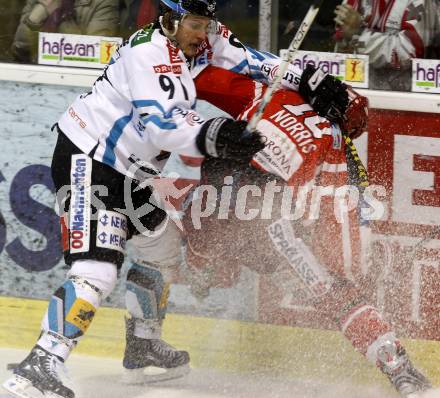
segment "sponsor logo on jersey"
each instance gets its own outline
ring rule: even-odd
[[[198,123],[200,125],[204,123],[204,119],[197,114],[196,112],[180,108],[176,108],[173,112],[176,116],[182,116],[189,125],[194,126]]]
[[[173,46],[169,40],[167,40],[167,47],[169,52],[170,62],[170,63],[174,64],[178,63],[182,63],[184,62],[179,55],[180,49],[174,46]]]
[[[71,118],[76,122],[77,122],[82,129],[86,128],[87,125],[80,117],[75,111],[73,108],[74,107],[69,107],[68,112]]]
[[[212,60],[213,54],[212,47],[208,41],[204,40],[199,46],[197,50],[197,52],[195,64],[197,65],[201,65],[209,63],[210,60]]]
[[[154,72],[157,73],[162,74],[167,73],[182,74],[182,69],[181,65],[168,65],[163,64],[159,65],[153,66]]]
[[[127,234],[127,220],[126,216],[117,212],[104,210],[98,210],[98,217],[96,243],[96,247],[114,250],[125,253]]]
[[[223,36],[224,38],[228,38],[229,36],[230,31],[229,30],[225,25],[221,24],[219,24],[216,34],[219,35]]]
[[[90,207],[91,195],[90,191],[91,179],[92,160],[86,155],[82,154],[72,155],[71,176],[71,192],[70,215],[69,225],[70,229],[70,250],[71,254],[85,252],[89,251],[90,241]]]
[[[319,297],[327,293],[330,289],[332,280],[324,268],[319,263],[314,255],[301,239],[295,238],[293,228],[288,220],[281,219],[275,222],[268,227],[268,233],[277,251],[285,257],[295,273],[303,282],[313,296]]]
[[[254,160],[265,170],[281,177],[287,182],[303,163],[303,159],[299,152],[297,147],[293,141],[287,137],[284,131],[269,121],[265,120],[261,120],[257,127],[260,132],[262,132],[262,137],[266,147],[254,157]]]

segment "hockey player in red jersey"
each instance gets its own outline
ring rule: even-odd
[[[360,218],[368,218],[374,210],[374,204],[368,196],[368,179],[354,148],[346,136],[356,136],[366,130],[367,100],[352,91],[350,105],[339,126],[317,115],[298,93],[279,89],[274,95],[257,127],[265,139],[265,148],[252,158],[251,166],[246,162],[226,162],[212,157],[205,160],[202,169],[202,182],[193,201],[186,211],[185,228],[187,243],[187,262],[195,277],[203,275],[205,287],[209,286],[209,275],[213,284],[226,275],[231,279],[238,278],[239,266],[246,266],[260,273],[289,275],[301,283],[304,302],[312,303],[320,313],[331,318],[351,344],[386,375],[402,397],[418,397],[431,387],[430,383],[412,364],[405,350],[389,324],[363,294],[359,284],[362,280],[360,253],[362,239]],[[249,120],[262,97],[265,86],[241,75],[208,67],[197,77],[196,84],[199,98],[206,100],[239,119]]]

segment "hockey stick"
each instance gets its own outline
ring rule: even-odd
[[[282,61],[279,66],[274,78],[269,85],[257,110],[253,115],[246,128],[247,132],[251,133],[256,130],[256,126],[262,117],[265,109],[272,97],[275,91],[279,88],[282,79],[294,55],[298,50],[302,43],[320,9],[323,0],[315,0],[309,9],[284,56]]]

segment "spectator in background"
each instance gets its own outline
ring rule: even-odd
[[[337,5],[341,3],[341,0],[324,0],[320,8],[320,10],[314,22],[304,40],[300,50],[313,51],[333,51],[334,42],[331,36],[334,30],[333,11]],[[279,49],[287,48],[300,25],[303,19],[313,2],[312,0],[294,0],[294,1],[279,2]]]
[[[139,29],[156,20],[159,1],[157,0],[121,0],[121,16],[120,35],[125,39],[129,37],[133,33]]]
[[[344,0],[342,4],[336,7],[335,12],[336,33],[335,38],[337,42],[335,52],[349,52],[369,55],[370,69],[370,87],[395,90],[411,90],[411,59],[425,57],[427,47],[431,42],[434,35],[436,10],[433,0],[401,0],[397,1],[385,0]]]
[[[13,56],[11,52],[11,47],[16,29],[20,19],[20,14],[26,0],[0,0],[0,62],[9,62],[13,61]]]
[[[19,25],[16,31],[14,40],[12,46],[12,50],[16,60],[23,62],[35,62],[37,57],[38,47],[38,31],[77,34],[111,36],[117,35],[120,21],[119,10],[119,0],[27,0],[22,12]]]

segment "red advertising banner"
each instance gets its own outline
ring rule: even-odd
[[[401,336],[440,340],[440,115],[423,113],[381,110],[372,110],[370,117],[367,149],[370,183],[385,187],[385,212],[382,219],[369,223],[371,237],[370,254],[364,259],[362,280],[355,276],[372,304],[376,305],[393,324]],[[289,287],[282,276],[261,276],[258,303],[260,321],[289,325],[324,328],[335,328],[332,317],[319,315],[314,308],[302,303],[300,292],[292,281]]]

